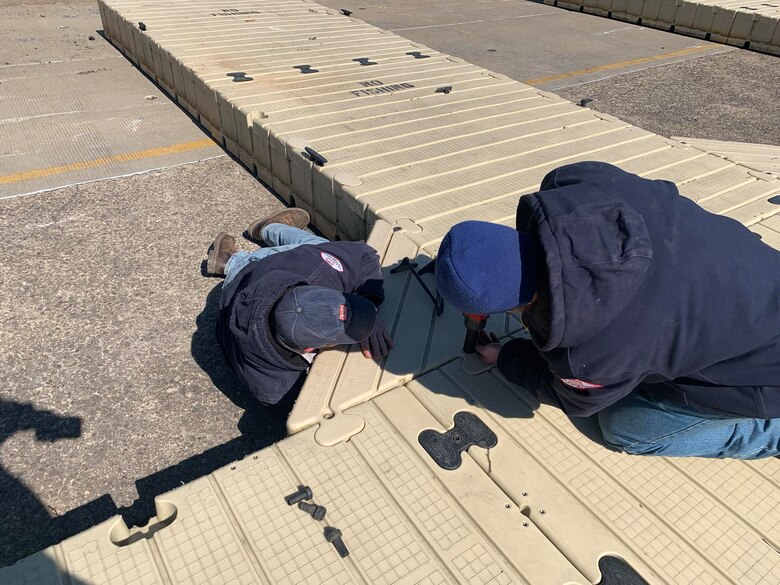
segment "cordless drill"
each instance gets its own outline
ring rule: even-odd
[[[478,340],[480,331],[484,330],[489,315],[472,314],[464,313],[464,320],[467,331],[466,334],[463,347],[463,352],[469,354],[474,353]]]

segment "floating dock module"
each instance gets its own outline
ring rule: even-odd
[[[745,2],[738,0],[544,0],[545,4],[607,17],[636,24],[660,29],[776,55],[780,55],[780,2],[755,0]]]
[[[535,189],[546,172],[565,163],[591,159],[614,163],[649,177],[675,180],[684,192],[711,210],[753,223],[780,210],[765,200],[777,191],[776,179],[745,169],[544,92],[366,24],[348,15],[302,0],[286,2],[254,1],[237,4],[217,1],[167,2],[164,8],[152,3],[117,0],[99,3],[110,39],[150,74],[219,140],[286,200],[311,212],[314,224],[331,238],[365,239],[378,217],[392,224],[407,218],[421,229],[412,239],[430,250],[452,224],[467,218],[511,222],[518,195]]]
[[[690,145],[702,151],[714,154],[722,158],[752,169],[772,174],[780,178],[780,146],[763,144],[688,138],[674,138],[680,142]]]
[[[776,459],[753,462],[636,457],[612,452],[595,444],[556,409],[536,404],[528,393],[509,385],[494,372],[468,373],[458,358],[414,380],[348,409],[343,415],[361,420],[364,428],[348,440],[323,447],[313,427],[156,499],[157,514],[145,528],[129,528],[117,517],[0,571],[2,584],[66,585],[239,584],[436,584],[625,585],[776,584],[780,576],[778,487],[780,468]],[[461,453],[455,470],[443,468],[420,443],[421,431],[447,432],[464,413],[471,413],[496,439],[490,449],[475,444]],[[304,484],[313,491],[312,503],[326,507],[325,519],[319,521],[284,500]],[[349,556],[342,557],[325,537],[328,527],[339,529]],[[467,427],[455,426],[455,434],[472,443]]]

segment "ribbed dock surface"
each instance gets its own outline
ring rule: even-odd
[[[780,145],[774,145],[712,140],[691,138],[675,138],[676,140],[725,159],[756,170],[780,176]]]

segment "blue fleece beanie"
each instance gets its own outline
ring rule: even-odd
[[[436,276],[438,292],[454,307],[465,313],[482,314],[500,313],[530,302],[537,288],[539,255],[535,241],[529,236],[510,227],[481,221],[466,221],[453,226],[443,240],[436,261]]]

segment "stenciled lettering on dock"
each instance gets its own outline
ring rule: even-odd
[[[371,80],[367,81],[361,82],[359,84],[367,89],[364,89],[351,91],[350,93],[356,96],[360,96],[375,95],[383,93],[389,93],[414,88],[415,86],[410,83],[402,83],[386,85],[381,80]]]

